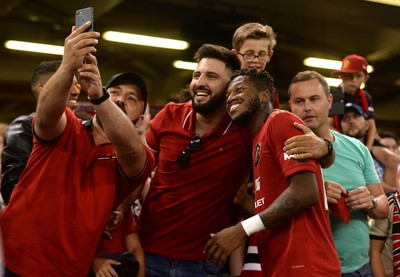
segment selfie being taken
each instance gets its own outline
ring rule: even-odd
[[[314,276],[345,277],[400,276],[398,234],[400,171],[400,117],[399,100],[400,29],[398,23],[400,4],[384,0],[336,1],[301,0],[272,1],[162,1],[158,0],[136,1],[49,1],[8,0],[3,3],[0,18],[0,141],[0,277],[82,276],[87,277],[257,277]]]

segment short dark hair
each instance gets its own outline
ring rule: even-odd
[[[273,100],[273,92],[274,88],[273,81],[274,81],[272,76],[270,75],[268,71],[263,70],[259,72],[254,68],[250,69],[243,69],[235,71],[232,77],[231,76],[231,81],[235,78],[239,76],[246,76],[250,82],[254,83],[255,87],[260,91],[264,91],[264,90],[268,91],[268,92],[271,104]]]
[[[234,72],[235,70],[239,70],[241,66],[240,61],[237,56],[236,54],[235,54],[227,48],[219,45],[207,44],[203,44],[197,51],[194,56],[194,61],[199,62],[204,58],[211,58],[219,60],[225,63],[227,68]]]
[[[55,60],[51,61],[45,61],[40,63],[35,69],[31,78],[31,82],[30,83],[32,92],[36,95],[35,86],[40,82],[47,82],[47,81],[58,69],[61,64],[61,60]]]

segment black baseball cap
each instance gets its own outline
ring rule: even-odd
[[[115,86],[123,82],[123,81],[127,81],[131,82],[135,84],[140,88],[143,101],[144,101],[144,109],[142,115],[145,111],[147,106],[147,96],[148,94],[147,87],[143,79],[137,73],[131,72],[123,72],[125,73],[120,73],[113,75],[106,85],[105,88],[107,89],[111,87]]]

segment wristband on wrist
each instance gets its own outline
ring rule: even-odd
[[[323,139],[327,146],[328,150],[327,154],[325,154],[322,158],[328,157],[332,155],[333,151],[333,146],[332,142],[326,139]]]
[[[105,101],[106,100],[110,97],[108,92],[103,86],[103,95],[99,98],[94,99],[89,97],[88,95],[88,100],[94,105],[98,105]]]
[[[259,215],[257,214],[241,222],[241,224],[247,235],[248,236],[255,233],[266,229]]]

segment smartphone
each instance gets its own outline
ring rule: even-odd
[[[89,27],[85,30],[86,32],[93,31],[94,21],[94,11],[93,7],[89,7],[81,9],[80,9],[76,11],[75,16],[75,27],[78,28],[84,24],[85,22],[90,21],[91,23],[90,27]]]

